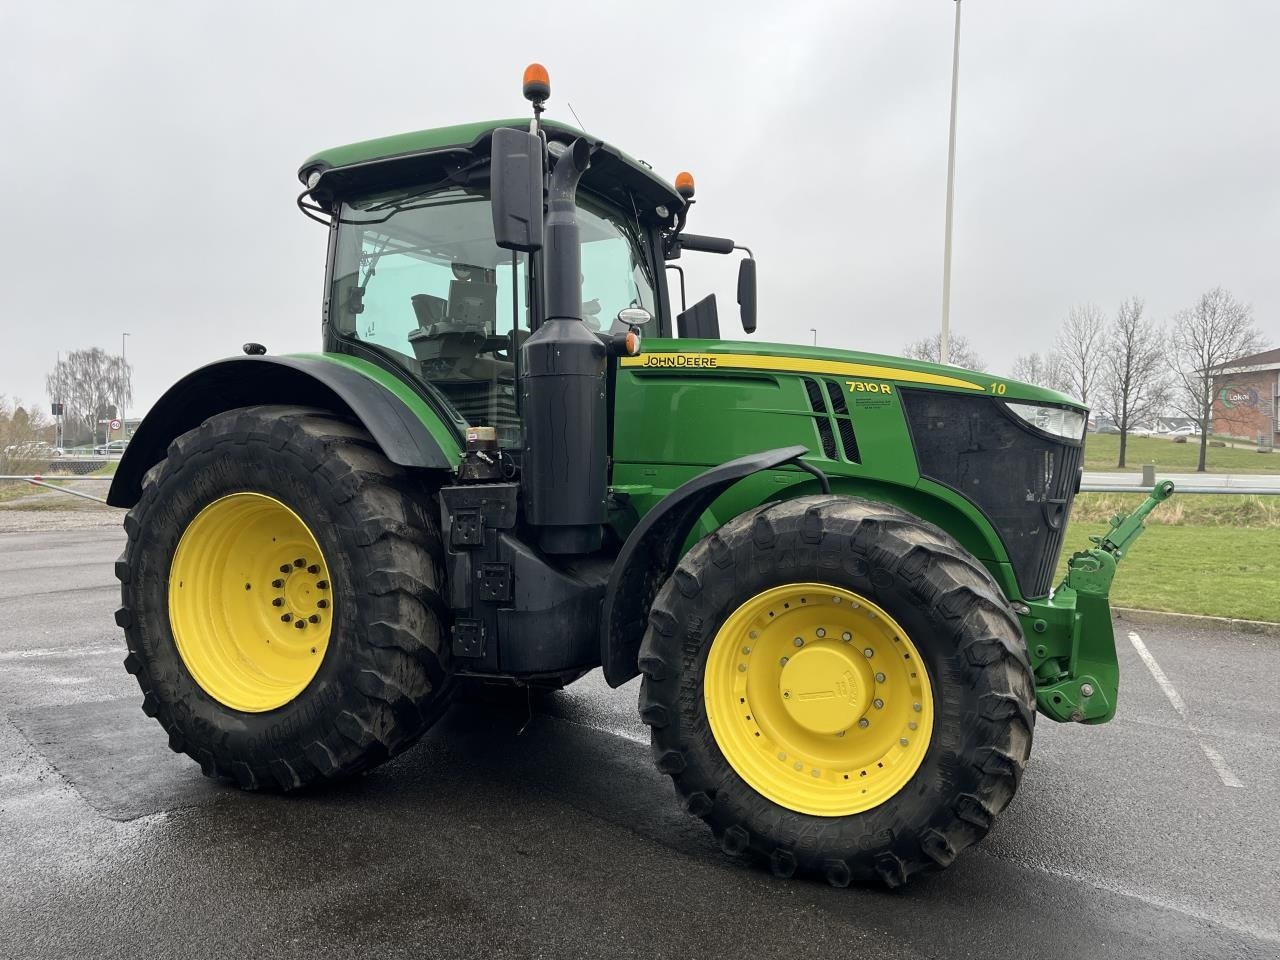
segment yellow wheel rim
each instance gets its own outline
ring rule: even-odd
[[[933,697],[925,664],[907,634],[883,609],[854,592],[821,583],[796,583],[765,590],[738,606],[717,632],[708,655],[704,676],[704,699],[711,730],[727,762],[756,791],[775,803],[800,813],[832,817],[861,813],[894,797],[914,777],[929,747],[934,717]]]
[[[168,600],[171,629],[182,661],[199,686],[214,699],[233,710],[262,713],[285,705],[300,694],[314,678],[327,650],[334,613],[329,571],[320,548],[309,528],[290,508],[270,496],[245,492],[222,497],[201,510],[182,535],[171,564]]]

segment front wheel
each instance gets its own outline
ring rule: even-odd
[[[126,517],[127,546],[116,568],[124,603],[116,616],[129,644],[125,665],[141,685],[144,711],[165,727],[171,747],[196,759],[207,776],[235,779],[243,788],[287,790],[364,771],[411,745],[445,707],[451,691],[448,649],[443,639],[439,534],[434,512],[405,472],[388,461],[363,429],[322,410],[261,405],[216,415],[171,444],[166,458],[146,475],[141,499]]]
[[[656,597],[641,654],[641,717],[650,725],[658,769],[671,775],[690,812],[707,820],[727,852],[759,854],[781,875],[816,872],[836,886],[874,878],[897,887],[918,871],[949,865],[958,852],[982,837],[1013,796],[1029,753],[1034,715],[1034,686],[1017,622],[986,570],[943,531],[891,506],[844,497],[806,497],[753,510],[723,526],[692,549]]]

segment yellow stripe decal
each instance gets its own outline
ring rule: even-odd
[[[942,386],[986,392],[985,386],[951,376],[876,365],[809,358],[725,353],[651,353],[638,356],[621,358],[621,365],[627,367],[669,370],[750,369],[878,379]]]

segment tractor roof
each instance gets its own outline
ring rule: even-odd
[[[472,123],[406,133],[330,148],[308,158],[299,169],[299,178],[305,185],[315,172],[321,176],[312,189],[336,195],[379,188],[394,184],[410,184],[425,176],[442,162],[465,160],[467,156],[487,157],[492,132],[499,127],[528,128],[528,117]],[[594,157],[584,182],[593,192],[604,194],[627,206],[626,193],[642,199],[644,208],[640,213],[647,218],[668,221],[670,216],[655,216],[653,207],[666,206],[672,215],[686,203],[671,184],[645,164],[604,142]],[[540,124],[549,141],[567,143],[584,134],[570,125],[544,120]]]

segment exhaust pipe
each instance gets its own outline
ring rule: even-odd
[[[538,530],[538,546],[551,554],[584,554],[600,549],[607,512],[607,431],[606,384],[608,347],[582,322],[580,237],[576,214],[576,188],[590,163],[591,145],[581,137],[557,158],[551,178],[545,223],[546,313],[543,323],[521,346],[521,379],[524,446],[521,479],[526,521]]]

